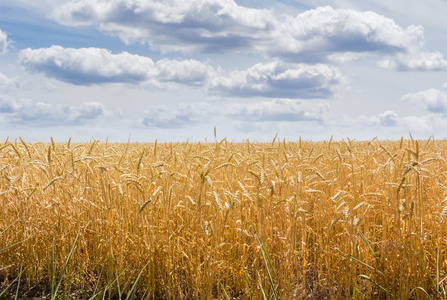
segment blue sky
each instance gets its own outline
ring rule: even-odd
[[[158,141],[214,141],[213,129],[216,125],[218,139],[268,141],[277,133],[280,138],[296,140],[300,137],[311,140],[338,139],[395,139],[410,134],[419,138],[444,138],[447,126],[447,58],[446,27],[447,3],[442,0],[412,1],[358,1],[346,0],[326,1],[180,0],[153,1],[143,0],[44,0],[40,1],[17,0],[0,2],[0,140],[22,138],[28,141],[48,141],[52,135],[58,141],[87,141],[93,138],[114,141]]]

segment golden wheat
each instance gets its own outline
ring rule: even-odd
[[[447,244],[443,223],[447,213],[445,201],[447,194],[447,141],[430,139],[426,141],[409,140],[357,142],[353,140],[315,142],[309,141],[281,142],[276,136],[271,143],[229,143],[226,139],[212,143],[102,143],[96,139],[90,143],[44,143],[4,142],[0,147],[0,249],[7,249],[0,252],[0,280],[6,284],[21,274],[21,293],[25,296],[32,294],[33,286],[41,287],[36,293],[47,294],[52,273],[63,274],[61,290],[69,297],[90,297],[97,291],[118,295],[128,292],[135,281],[136,296],[151,299],[223,299],[227,297],[239,299],[260,299],[263,293],[284,299],[339,298],[357,297],[363,299],[394,297],[400,299],[423,296],[411,290],[418,286],[434,297],[443,290],[446,276]],[[74,251],[64,274],[60,272],[74,244]],[[434,286],[428,276],[440,279]],[[69,296],[69,289],[78,291],[74,296]]]

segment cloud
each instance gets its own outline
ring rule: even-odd
[[[69,116],[68,117],[69,120],[77,121],[82,120],[89,120],[97,118],[97,117],[105,115],[106,113],[104,106],[101,103],[97,102],[86,102],[82,103],[77,106],[73,106],[69,107],[67,113],[68,111]]]
[[[146,82],[151,82],[156,85],[165,82],[170,82],[188,85],[198,85],[204,82],[213,71],[213,68],[205,63],[191,59],[181,61],[175,60],[163,59],[154,63],[150,58],[125,52],[117,54],[112,54],[109,50],[97,48],[64,48],[60,46],[54,46],[47,48],[22,50],[19,54],[19,63],[23,65],[29,72],[40,72],[44,73],[49,77],[77,85],[87,85],[111,83],[123,83],[138,84]]]
[[[99,26],[100,30],[106,34],[119,37],[124,43],[140,43],[149,45],[152,49],[164,52],[197,52],[214,53],[245,52],[260,53],[290,61],[299,62],[307,61],[322,62],[331,54],[349,52],[354,53],[379,52],[391,55],[408,52],[412,49],[421,49],[424,43],[423,28],[419,26],[410,26],[404,29],[391,19],[370,11],[363,12],[350,9],[337,9],[327,6],[308,10],[296,16],[275,14],[272,10],[248,8],[240,5],[231,0],[193,0],[189,1],[175,0],[160,1],[126,0],[106,1],[94,0],[76,0],[57,7],[52,14],[57,21],[65,25],[74,26]]]
[[[215,72],[212,67],[202,62],[195,60],[191,59],[180,61],[176,60],[162,59],[156,62],[155,66],[158,72],[156,77],[158,81],[165,82],[173,82],[183,84],[197,85],[201,85],[207,81],[209,76]]]
[[[243,71],[233,71],[226,75],[217,76],[211,79],[207,89],[212,93],[218,93],[229,96],[238,97],[250,97],[261,96],[265,97],[298,98],[326,98],[332,94],[332,88],[339,83],[343,81],[343,77],[340,72],[336,69],[323,64],[310,65],[302,64],[286,64],[279,62],[273,62],[269,63],[259,63],[248,69]]]
[[[240,71],[223,71],[220,67],[217,71],[207,63],[192,59],[182,60],[164,59],[154,62],[149,58],[124,52],[119,54],[113,54],[106,49],[90,48],[64,48],[60,46],[54,46],[47,48],[22,50],[19,54],[19,62],[30,72],[40,72],[49,77],[77,85],[87,85],[112,83],[148,84],[163,88],[163,84],[170,83],[192,86],[201,86],[211,93],[234,97],[256,97],[254,96],[289,98],[325,98],[331,95],[334,86],[343,81],[343,77],[337,69],[323,64],[311,65],[279,62],[259,63],[246,70]]]
[[[29,48],[19,52],[19,63],[23,65],[28,71],[35,72],[43,72],[50,77],[77,85],[85,85],[120,82],[127,83],[134,83],[147,80],[151,74],[155,74],[154,62],[149,58],[130,54],[126,52],[118,54],[113,54],[109,51],[105,49],[91,48],[82,48],[78,49],[68,48],[64,48],[60,46],[53,46],[49,48],[43,48],[34,50]]]
[[[334,53],[327,56],[328,60],[339,64],[342,64],[346,62],[352,61],[357,59],[363,55],[362,53],[352,52],[344,52],[340,53]]]
[[[12,97],[6,96],[1,96],[0,94],[0,113],[13,113],[19,109],[20,109],[21,105],[18,104]]]
[[[369,127],[373,126],[374,127],[395,127],[402,124],[400,117],[393,111],[389,110],[381,113],[377,116],[369,116],[361,115],[354,119],[346,121],[347,123],[354,127],[359,125]]]
[[[396,126],[398,123],[399,116],[394,112],[389,110],[382,113],[378,115],[379,125],[387,127]]]
[[[108,114],[108,113],[100,102],[85,102],[75,106],[70,106],[40,102],[33,102],[25,100],[19,101],[16,100],[11,97],[0,96],[0,115],[10,123],[32,126],[43,127],[59,125],[69,126],[83,124],[88,120],[92,120]]]
[[[444,58],[443,54],[439,52],[412,51],[404,54],[399,54],[393,57],[389,56],[378,62],[380,67],[391,69],[395,69],[399,71],[447,71],[447,62]]]
[[[144,112],[145,116],[142,122],[143,125],[148,127],[171,128],[176,128],[191,125],[202,120],[208,116],[217,113],[207,104],[203,102],[197,102],[195,103],[180,103],[175,108],[162,105],[153,106],[151,109]]]
[[[338,119],[338,123],[343,123],[342,126],[346,126],[354,130],[366,130],[371,131],[371,129],[375,130],[389,136],[395,134],[401,135],[410,132],[427,134],[432,135],[435,130],[441,129],[442,133],[446,122],[442,116],[438,114],[429,114],[418,116],[400,116],[394,111],[389,110],[374,116],[375,115],[369,116],[361,115],[356,118],[348,119],[341,122]],[[334,126],[338,126],[341,124],[334,124]],[[334,123],[334,120],[330,121]]]
[[[413,48],[420,48],[423,44],[423,28],[419,26],[410,26],[405,29],[396,24],[393,20],[372,12],[361,12],[349,9],[336,9],[326,6],[306,11],[293,18],[289,16],[283,23],[281,30],[277,32],[274,42],[268,50],[271,55],[278,56],[296,61],[318,61],[333,53],[354,52],[378,52],[390,54],[405,52]]]
[[[229,50],[243,50],[253,48],[253,44],[258,40],[265,40],[266,35],[277,20],[272,15],[270,11],[247,8],[239,6],[232,0],[212,0],[204,1],[198,0],[184,1],[178,0],[156,1],[144,1],[140,0],[132,1],[121,0],[104,2],[103,1],[79,0],[67,3],[55,9],[53,13],[54,18],[64,25],[77,26],[87,26],[98,24],[101,31],[110,35],[117,36],[126,43],[132,43],[136,42],[150,45],[153,49],[165,52],[179,51],[208,52],[225,52]]]
[[[6,32],[3,32],[0,28],[0,54],[5,54],[7,53],[10,42],[10,40],[9,40]]]
[[[400,100],[414,104],[418,104],[424,106],[429,112],[436,113],[443,113],[447,112],[447,89],[445,88],[442,90],[434,89],[430,89],[422,91],[415,93],[410,93],[403,96]]]
[[[229,117],[243,121],[256,122],[286,122],[309,121],[322,121],[327,113],[328,113],[329,105],[326,101],[318,101],[320,102],[302,100],[282,99],[275,99],[268,101],[264,101],[256,103],[239,103],[230,105],[227,113]]]
[[[7,76],[0,72],[0,90],[4,90],[13,88],[17,88],[19,85],[18,79],[17,77],[11,78],[7,77]]]

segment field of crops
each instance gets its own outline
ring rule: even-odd
[[[224,140],[211,143],[112,143],[96,141],[82,144],[64,143],[26,143],[22,140],[0,143],[0,292],[5,299],[43,297],[58,299],[253,299],[444,299],[447,271],[447,231],[443,222],[447,213],[447,140],[440,140],[356,141],[349,140],[316,142],[306,141],[287,142],[275,139],[270,143],[235,143]]]

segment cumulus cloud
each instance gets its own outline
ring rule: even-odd
[[[376,116],[369,116],[361,115],[351,121],[348,121],[348,123],[353,123],[352,126],[355,126],[355,124],[362,126],[366,126],[385,127],[394,127],[400,125],[402,123],[400,118],[397,113],[393,112],[395,111],[388,110]]]
[[[119,37],[123,42],[148,44],[151,48],[165,52],[179,51],[184,52],[201,52],[224,53],[231,51],[257,52],[297,62],[326,60],[329,54],[348,52],[354,53],[371,52],[379,52],[387,54],[405,53],[412,49],[421,49],[424,43],[423,28],[419,26],[400,27],[395,21],[370,11],[364,12],[348,9],[335,9],[329,6],[308,10],[296,16],[286,15],[277,15],[271,10],[249,8],[241,6],[232,0],[193,0],[189,1],[175,0],[162,1],[120,0],[106,2],[99,0],[79,0],[69,2],[53,10],[53,17],[62,24],[73,26],[86,26],[99,25],[100,30],[107,34]]]
[[[393,20],[372,12],[363,12],[347,9],[334,9],[327,6],[305,11],[294,18],[288,17],[283,24],[282,28],[276,35],[274,46],[269,49],[271,54],[295,60],[305,59],[310,60],[319,60],[329,54],[341,52],[372,52],[393,53],[404,52],[411,48],[420,47],[423,43],[423,28],[419,26],[411,26],[405,29],[396,24]]]
[[[391,69],[395,69],[399,71],[447,71],[447,60],[444,59],[444,55],[438,51],[432,52],[421,51],[417,50],[418,51],[411,51],[407,53],[397,55],[393,57],[389,56],[378,62],[380,67]]]
[[[203,102],[198,102],[194,103],[181,103],[175,107],[169,107],[165,105],[161,105],[153,106],[151,109],[144,112],[145,116],[142,122],[143,125],[148,127],[171,128],[176,128],[190,125],[204,119],[207,116],[212,113],[216,113],[209,105]]]
[[[239,103],[230,105],[227,113],[229,117],[245,121],[258,122],[277,122],[316,121],[322,121],[328,112],[329,106],[328,102],[324,101],[315,102],[315,101],[284,99],[276,99],[268,101],[264,101],[256,103]]]
[[[229,96],[250,97],[261,96],[265,97],[298,98],[326,98],[332,94],[332,88],[343,80],[341,73],[336,69],[323,64],[310,65],[275,62],[269,63],[259,63],[246,70],[240,71],[232,71],[227,76],[223,75],[214,77],[210,82],[208,88],[209,92],[215,92]]]
[[[202,62],[195,60],[191,59],[180,61],[176,60],[162,59],[157,61],[155,65],[158,73],[156,77],[158,81],[165,82],[172,82],[184,84],[201,85],[207,81],[209,76],[215,72],[212,67]]]
[[[86,26],[99,23],[100,30],[107,34],[117,36],[126,43],[138,42],[148,44],[153,48],[166,52],[179,51],[221,52],[233,49],[243,50],[252,48],[256,40],[265,40],[266,34],[277,20],[273,17],[270,11],[247,8],[239,6],[232,0],[213,0],[205,1],[197,0],[185,1],[179,0],[157,1],[145,1],[141,0],[131,1],[121,0],[104,2],[104,1],[79,0],[69,2],[55,9],[53,13],[54,18],[63,24],[74,26]]]
[[[58,46],[47,48],[22,50],[19,54],[19,61],[29,72],[41,72],[53,78],[77,85],[88,85],[110,83],[126,83],[137,84],[146,83],[159,86],[165,83],[170,83],[204,87],[211,93],[234,97],[256,97],[254,96],[289,98],[325,98],[331,95],[334,86],[343,81],[343,77],[337,69],[324,64],[311,65],[291,63],[282,63],[278,61],[267,63],[259,63],[248,69],[240,71],[223,71],[219,67],[218,71],[206,63],[192,59],[182,60],[164,59],[154,62],[149,58],[124,52],[119,54],[113,54],[106,49],[90,48],[75,49]]]
[[[385,127],[396,126],[398,123],[398,114],[393,111],[386,111],[380,114],[379,113],[378,119],[381,126],[387,126]]]
[[[49,77],[77,85],[86,85],[110,83],[127,83],[136,84],[151,81],[156,84],[159,82],[171,82],[189,85],[197,85],[204,82],[213,70],[213,68],[202,62],[191,59],[182,61],[176,60],[163,59],[155,63],[150,58],[125,52],[117,54],[112,54],[109,50],[97,48],[64,48],[60,46],[54,46],[47,48],[22,50],[19,54],[19,63],[23,65],[28,71],[45,73]]]
[[[8,120],[9,122],[24,125],[44,127],[58,125],[76,125],[85,123],[85,121],[98,118],[107,114],[107,112],[101,103],[97,102],[85,102],[75,106],[70,106],[40,102],[33,102],[24,100],[18,101],[10,97],[0,96],[0,116]]]
[[[72,106],[68,108],[69,120],[87,120],[94,119],[100,116],[105,115],[106,112],[104,107],[102,103],[96,102],[85,102],[76,106]]]
[[[0,54],[5,54],[7,53],[10,42],[9,40],[6,32],[3,32],[0,28]]]
[[[406,101],[413,104],[418,104],[424,106],[429,112],[436,113],[443,113],[447,112],[447,90],[444,88],[443,90],[435,89],[430,89],[422,91],[415,93],[411,93],[404,95],[401,99],[402,101]]]
[[[42,72],[50,77],[78,85],[87,85],[104,83],[123,82],[133,83],[147,80],[151,74],[155,74],[154,62],[149,58],[130,54],[126,52],[118,54],[113,54],[109,51],[105,49],[91,48],[82,48],[78,49],[68,48],[64,48],[60,46],[53,46],[49,48],[43,48],[34,50],[29,48],[19,52],[19,62],[28,70],[34,72]]]

